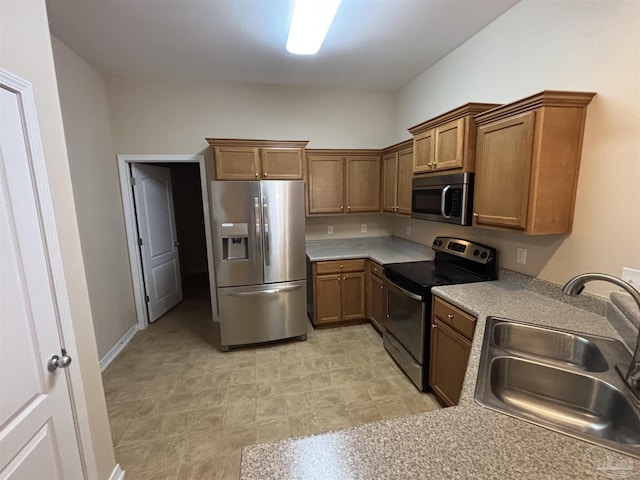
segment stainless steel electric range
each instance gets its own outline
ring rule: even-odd
[[[404,372],[420,391],[429,391],[430,324],[431,312],[431,287],[460,284],[493,280],[497,279],[497,251],[490,247],[461,239],[446,237],[435,237],[431,248],[436,252],[434,261],[409,262],[388,264],[384,266],[384,275],[387,281],[387,315],[383,337],[384,347]]]

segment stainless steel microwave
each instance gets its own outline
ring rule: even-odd
[[[471,225],[472,213],[473,187],[474,173],[460,173],[457,174],[432,175],[414,178],[412,182],[412,200],[411,217],[415,218],[461,225]]]

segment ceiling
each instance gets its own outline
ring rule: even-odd
[[[308,57],[291,55],[284,49],[294,0],[48,0],[47,4],[52,34],[105,74],[136,78],[156,77],[240,83],[258,83],[396,90],[443,57],[515,4],[519,0],[343,0],[321,49],[317,55]]]

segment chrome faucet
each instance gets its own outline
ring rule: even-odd
[[[562,289],[564,293],[571,296],[577,296],[583,291],[585,283],[595,280],[605,281],[613,284],[627,291],[635,301],[640,309],[640,293],[636,290],[628,283],[616,277],[610,275],[597,273],[586,273],[577,276],[569,280]],[[633,358],[625,375],[620,369],[620,367],[616,366],[634,395],[640,400],[640,327]]]

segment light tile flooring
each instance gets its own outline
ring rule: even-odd
[[[105,372],[103,377],[116,459],[127,472],[127,479],[238,479],[241,448],[245,445],[328,431],[439,408],[432,396],[419,393],[400,371],[384,350],[380,338],[370,325],[362,325],[314,331],[310,326],[307,342],[296,341],[223,353],[218,350],[219,336],[212,323],[209,302],[204,285],[185,285],[185,300],[149,328],[138,333],[127,347]]]

